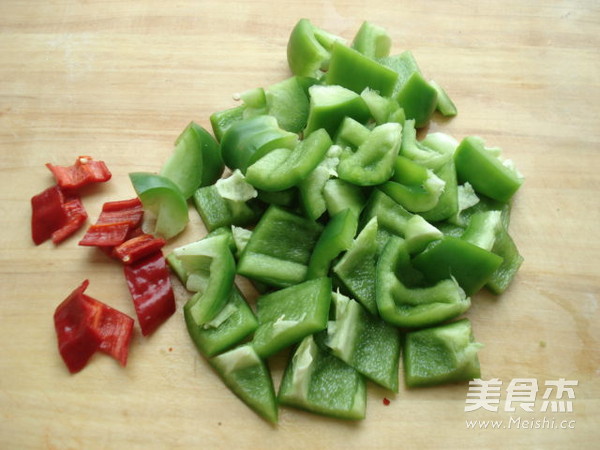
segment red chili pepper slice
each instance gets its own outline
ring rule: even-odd
[[[89,227],[85,235],[79,243],[79,245],[85,246],[114,247],[124,242],[131,226],[126,222],[117,223],[95,224]]]
[[[166,262],[161,250],[150,255],[129,265],[124,265],[124,272],[134,305],[143,336],[147,336],[153,332],[175,312],[176,305]]]
[[[59,351],[70,372],[75,373],[83,369],[93,354],[98,350],[108,354],[116,359],[124,366],[126,365],[130,340],[132,335],[134,321],[131,317],[103,303],[84,294],[90,282],[86,280],[73,291],[56,309],[54,316],[54,320],[58,341]]]
[[[103,205],[102,211],[96,223],[90,227],[78,245],[87,246],[112,247],[107,253],[112,252],[112,248],[121,244],[131,237],[132,232],[140,226],[143,216],[143,208],[139,198],[127,200],[108,202]]]
[[[60,243],[80,228],[87,218],[87,214],[79,197],[75,194],[66,196],[59,186],[53,186],[36,195],[31,199],[32,213],[31,226],[32,234],[32,238],[35,244],[38,245],[51,238],[55,244]]]
[[[101,213],[96,223],[99,224],[125,222],[129,223],[130,227],[133,228],[139,226],[143,217],[143,207],[141,201],[137,197],[132,199],[108,202],[104,203]]]
[[[115,248],[113,254],[125,264],[131,264],[146,256],[154,253],[162,248],[167,243],[164,239],[155,237],[150,234],[141,234],[141,235],[131,238],[116,247]]]
[[[53,174],[59,186],[66,190],[76,190],[84,186],[94,183],[107,181],[112,177],[111,173],[103,161],[95,161],[89,156],[79,156],[73,166],[56,166],[50,163],[45,164]]]

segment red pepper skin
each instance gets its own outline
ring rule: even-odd
[[[140,225],[143,217],[143,207],[141,202],[138,197],[126,200],[109,202],[104,203],[101,213],[96,223],[101,224],[123,222],[127,222],[132,229]]]
[[[150,234],[142,234],[126,240],[126,241],[114,248],[113,255],[125,264],[131,264],[145,257],[154,253],[162,248],[167,243],[164,239],[155,237]]]
[[[55,328],[57,333],[59,351],[70,372],[75,373],[83,369],[93,354],[99,350],[115,358],[122,366],[126,365],[129,346],[132,335],[134,322],[132,318],[121,312],[99,301],[84,294],[90,282],[86,280],[73,291],[57,308],[54,315]]]
[[[100,216],[94,225],[90,227],[78,245],[87,246],[110,247],[107,253],[113,252],[112,247],[118,246],[134,235],[133,232],[139,228],[143,217],[143,206],[138,198],[120,201],[108,202],[104,204]]]
[[[77,190],[84,186],[94,183],[108,181],[112,176],[106,165],[103,161],[95,161],[89,156],[79,156],[73,166],[56,166],[50,163],[45,164],[53,174],[59,186],[65,190]]]
[[[83,369],[91,357],[100,347],[102,339],[98,329],[92,326],[95,310],[91,304],[83,299],[83,292],[90,283],[86,280],[76,289],[55,309],[54,320],[60,354],[68,369],[73,374]]]
[[[52,233],[52,240],[54,244],[58,244],[78,230],[85,222],[88,216],[79,196],[72,194],[67,196],[66,196],[63,205],[63,209],[67,216],[67,220],[64,226]]]
[[[84,246],[113,247],[119,245],[124,242],[128,234],[130,227],[126,221],[117,223],[95,224],[89,227],[85,235],[79,243],[79,245]]]
[[[134,320],[127,315],[105,304],[86,295],[82,295],[85,302],[97,311],[93,322],[94,328],[101,337],[99,350],[111,356],[118,361],[124,367],[127,362],[129,346],[133,332]]]
[[[145,337],[153,332],[175,312],[176,305],[166,262],[161,250],[150,255],[129,265],[124,265],[124,272],[134,305],[142,333]]]
[[[31,226],[32,234],[32,238],[35,244],[38,245],[51,238],[53,233],[61,228],[67,221],[68,216],[63,207],[64,201],[64,195],[57,185],[47,189],[31,198],[32,214]]]

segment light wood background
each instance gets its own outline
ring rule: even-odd
[[[35,448],[459,448],[526,447],[596,448],[600,439],[600,358],[599,354],[600,232],[600,7],[595,1],[315,1],[156,1],[1,0],[0,9],[0,448]],[[424,73],[445,87],[458,106],[459,116],[447,122],[437,117],[430,127],[456,136],[481,135],[490,145],[501,146],[527,178],[515,199],[511,231],[526,260],[512,287],[503,296],[476,295],[469,313],[477,339],[486,345],[480,354],[483,379],[501,378],[503,402],[511,379],[535,378],[542,388],[547,380],[578,380],[572,413],[541,413],[541,390],[533,413],[477,410],[465,413],[466,384],[390,394],[371,385],[366,420],[350,424],[283,408],[277,428],[265,423],[233,396],[192,348],[181,315],[186,293],[178,286],[178,313],[152,336],[144,339],[137,328],[126,370],[109,358],[98,354],[80,374],[69,375],[58,354],[52,318],[56,305],[87,277],[91,282],[87,294],[135,316],[120,266],[95,250],[76,245],[84,230],[58,247],[46,243],[36,248],[30,240],[30,198],[53,183],[45,162],[68,165],[81,153],[105,160],[114,174],[111,182],[85,191],[83,200],[93,223],[105,201],[129,198],[135,195],[126,175],[135,170],[157,171],[173,148],[173,141],[191,119],[208,128],[210,112],[233,106],[232,93],[277,82],[288,76],[286,45],[290,30],[301,16],[330,31],[350,39],[365,18],[386,28],[393,38],[393,52],[412,49]],[[511,419],[569,421],[573,429],[529,429],[467,430],[466,420],[503,420],[506,426]],[[205,233],[194,210],[190,227],[167,248],[197,239]],[[272,363],[277,378],[282,361]]]

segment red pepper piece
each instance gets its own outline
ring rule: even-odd
[[[93,326],[101,337],[101,341],[99,350],[115,358],[122,366],[126,366],[130,341],[132,336],[134,321],[131,317],[105,304],[86,295],[83,295],[84,300],[93,308],[96,310]]]
[[[155,237],[150,234],[142,234],[127,240],[115,248],[113,254],[125,264],[131,264],[146,256],[154,253],[162,248],[167,243],[164,239]]]
[[[85,222],[88,216],[79,196],[75,195],[70,195],[64,198],[63,209],[67,216],[67,220],[66,224],[52,234],[52,240],[54,244],[58,244],[64,240],[80,228]]]
[[[126,200],[109,202],[104,203],[101,213],[96,223],[99,224],[127,222],[132,229],[139,226],[143,217],[143,207],[141,202],[138,197]]]
[[[50,163],[45,164],[53,174],[59,186],[66,190],[76,190],[84,186],[94,183],[108,181],[111,177],[111,173],[103,161],[95,161],[89,156],[79,156],[73,166],[56,166]]]
[[[69,218],[63,206],[64,202],[64,194],[57,185],[47,189],[31,198],[32,214],[31,227],[32,225],[32,239],[37,246],[51,237],[53,233],[63,227]]]
[[[125,366],[127,361],[128,351],[133,329],[134,322],[132,318],[121,312],[99,301],[84,294],[90,282],[86,280],[73,291],[57,308],[54,315],[54,321],[58,339],[59,351],[70,372],[74,373],[83,369],[93,354],[99,350],[113,357]]]
[[[175,312],[175,301],[166,261],[160,250],[153,254],[124,267],[124,272],[134,305],[142,333],[145,337],[153,332]]]
[[[98,329],[92,326],[95,310],[82,296],[89,283],[86,279],[82,285],[75,289],[57,308],[54,314],[54,320],[60,354],[71,373],[75,373],[83,369],[93,354],[99,349],[102,339]]]
[[[87,246],[112,247],[119,245],[125,241],[130,228],[129,224],[126,222],[122,222],[116,223],[97,224],[90,226],[82,239],[78,245]]]

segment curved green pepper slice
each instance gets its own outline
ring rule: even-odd
[[[368,57],[374,59],[388,56],[391,48],[391,38],[385,29],[379,26],[373,24],[367,21],[364,21],[355,36],[351,45],[353,49],[354,49]]]
[[[166,239],[170,239],[180,233],[186,226],[189,220],[187,202],[177,185],[167,178],[157,174],[142,172],[136,172],[128,174],[132,184],[143,205],[144,209],[153,213],[156,218],[156,223],[154,229],[154,234],[160,235]]]

